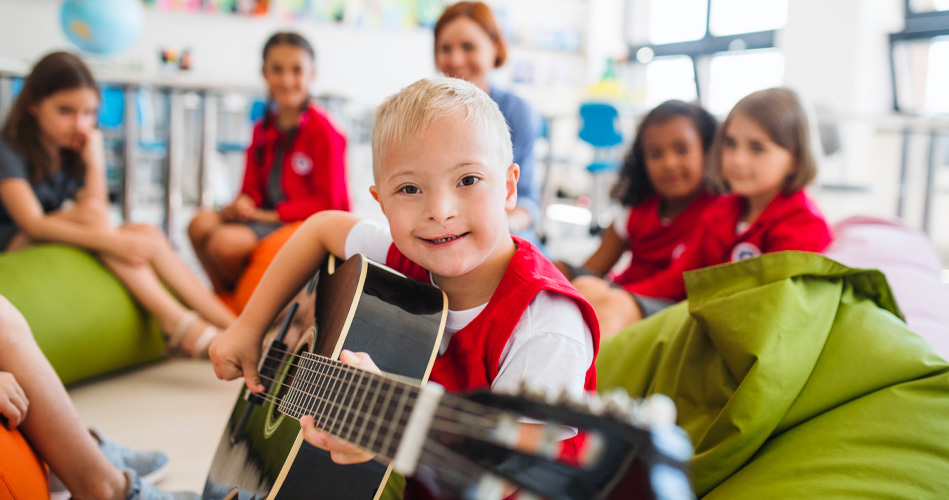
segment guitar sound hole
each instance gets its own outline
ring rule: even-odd
[[[304,344],[292,355],[288,358],[282,371],[284,375],[280,377],[278,383],[279,387],[276,393],[276,401],[282,401],[287,396],[289,389],[292,385],[299,370],[300,353],[309,352],[309,344]],[[278,409],[279,405],[274,405],[272,418],[276,420],[280,417],[280,413]]]

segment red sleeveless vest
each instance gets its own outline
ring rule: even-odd
[[[444,354],[436,359],[429,379],[454,392],[467,391],[488,387],[498,374],[500,356],[516,325],[529,304],[540,291],[548,290],[570,297],[577,303],[593,337],[594,361],[599,348],[599,327],[593,308],[540,251],[530,243],[520,238],[511,236],[518,247],[500,283],[483,311],[466,326],[454,334]],[[387,256],[386,265],[416,280],[429,282],[429,272],[403,255],[393,243]],[[562,458],[575,464],[579,444],[576,437],[563,441]],[[587,391],[596,391],[596,366],[592,362],[586,373],[585,386]]]

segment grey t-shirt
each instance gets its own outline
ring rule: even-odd
[[[33,190],[45,213],[51,212],[59,209],[66,200],[72,198],[82,185],[83,181],[69,176],[64,170],[59,170],[43,183],[32,185]],[[9,146],[4,139],[0,137],[0,181],[16,178],[29,180],[29,170],[24,159]],[[4,250],[18,230],[9,213],[8,209],[2,199],[0,199],[0,251]]]

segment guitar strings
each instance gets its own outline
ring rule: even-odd
[[[420,390],[419,386],[388,378],[382,375],[376,374],[357,368],[346,365],[336,360],[316,354],[308,352],[297,353],[277,348],[271,346],[268,350],[267,359],[272,359],[296,368],[323,376],[323,372],[310,369],[298,363],[285,362],[281,357],[269,354],[272,351],[292,356],[303,357],[317,363],[321,366],[327,366],[333,368],[337,368],[347,372],[355,372],[358,374],[368,374],[370,377],[375,376],[387,383],[397,384],[409,389]],[[483,413],[485,406],[471,402],[463,398],[452,398],[456,407],[464,406],[468,407],[467,411],[476,414]]]
[[[373,423],[378,429],[385,415],[376,415],[372,405],[364,411],[365,396],[356,408],[351,403],[355,401],[357,392],[362,389],[372,390],[373,381],[378,384],[376,388],[385,390],[384,383],[389,382],[391,391],[397,386],[418,390],[416,386],[378,376],[324,357],[310,353],[304,353],[308,359],[317,363],[319,367],[329,367],[331,371],[325,372],[311,369],[299,363],[287,363],[298,369],[315,375],[318,380],[309,380],[302,376],[301,381],[311,385],[318,392],[308,393],[276,379],[260,374],[260,376],[290,390],[297,390],[313,398],[313,405],[309,406],[288,401],[295,394],[291,393],[282,398],[266,393],[257,396],[278,405],[285,403],[286,409],[293,409],[303,414],[313,414],[320,428],[331,434],[338,435],[344,433],[345,420],[334,420],[337,416],[330,416],[329,412],[335,412],[338,417],[346,408],[361,414],[367,423]],[[431,426],[443,431],[481,439],[485,435],[469,431],[474,428],[491,429],[497,421],[482,414],[491,408],[469,402],[459,397],[442,398],[445,404],[437,406]],[[271,354],[270,350],[295,355],[282,349],[270,348],[266,358],[284,362],[283,358]],[[404,431],[410,411],[396,425],[392,432]],[[326,384],[344,380],[351,386],[338,388]],[[414,391],[408,391],[408,397],[418,399]],[[332,396],[339,396],[341,400],[334,400]],[[469,406],[466,412],[462,405]],[[348,396],[349,404],[345,403]]]
[[[321,416],[316,411],[325,412],[337,410],[337,416],[340,410],[348,408],[350,412],[358,412],[363,419],[384,418],[384,415],[377,415],[373,412],[375,408],[371,405],[367,407],[363,405],[354,406],[346,402],[346,397],[351,402],[355,401],[359,387],[352,388],[351,387],[338,390],[327,388],[322,395],[314,393],[305,393],[317,403],[311,407],[287,401],[291,399],[292,393],[280,398],[268,393],[258,393],[258,397],[263,397],[279,405],[286,400],[286,405],[303,413],[313,414],[316,418]],[[460,411],[451,404],[463,399],[452,397],[448,397],[447,406],[439,406],[436,410],[436,415],[447,420],[458,421],[464,420],[466,425],[490,428],[497,421],[489,416],[484,415],[484,410],[490,410],[490,407],[480,407],[480,411],[475,413]],[[260,375],[260,377],[287,388],[296,390],[291,385],[268,376]],[[330,375],[322,382],[343,380],[342,378]],[[457,416],[452,419],[451,411],[457,411]],[[339,396],[343,399],[334,399],[333,396]],[[410,393],[409,397],[416,397]],[[362,398],[361,403],[366,401]]]
[[[348,383],[354,382],[357,374],[360,378],[353,391],[346,390],[346,394],[352,393],[355,398],[355,392],[364,389],[373,390],[372,384],[374,380],[379,381],[378,387],[384,390],[383,381],[392,383],[410,389],[409,393],[414,397],[414,392],[420,390],[417,386],[387,379],[376,374],[372,374],[328,358],[310,353],[306,353],[309,359],[318,363],[322,367],[328,367],[337,369],[341,371],[340,377],[328,372],[311,370],[299,364],[290,363],[290,365],[315,374],[320,380],[301,379],[306,383],[316,386],[322,386],[317,389],[319,393],[333,395],[338,391],[333,387],[325,387],[326,382],[337,382],[348,374],[352,375]],[[491,411],[490,407],[471,402],[456,396],[451,396],[443,399],[445,404],[437,406],[436,413],[449,420],[454,416],[453,412],[457,413],[458,420],[466,420],[466,425],[477,426],[489,429],[496,424],[497,415],[504,412],[497,410]],[[370,418],[384,417],[384,415],[376,415],[370,410],[369,415],[363,418]],[[268,351],[268,357],[283,362],[283,360],[273,356]],[[272,349],[287,354],[295,354],[281,349]],[[326,400],[317,394],[311,394],[321,400]],[[314,406],[309,412],[318,408]]]
[[[361,375],[366,372],[354,368],[348,373],[354,376],[347,379],[343,373],[341,377],[331,373],[312,370],[299,366],[298,368],[315,374],[323,380],[301,380],[317,388],[318,393],[307,393],[284,382],[261,374],[260,377],[292,390],[303,392],[314,399],[314,405],[297,404],[287,400],[292,399],[293,393],[289,394],[282,398],[266,393],[261,397],[278,405],[285,402],[285,406],[298,411],[302,414],[313,414],[321,428],[332,434],[337,434],[335,423],[339,425],[339,434],[344,432],[345,420],[334,420],[336,416],[329,416],[328,412],[335,411],[337,416],[347,409],[360,413],[363,418],[370,422],[374,419],[383,419],[384,415],[376,415],[372,406],[364,410],[365,406],[361,405],[354,407],[351,403],[355,401],[357,392],[361,389],[372,389],[373,379],[360,378],[357,382],[354,375]],[[478,413],[465,412],[453,404],[464,399],[451,397],[444,401],[449,405],[437,407],[434,416],[441,420],[434,422],[433,426],[445,431],[481,438],[481,435],[466,432],[471,427],[491,428],[496,421],[482,414],[487,407],[477,405]],[[338,382],[344,380],[350,384],[355,383],[355,387],[351,386],[339,388],[325,386],[330,382]],[[402,418],[396,425],[394,432],[404,431],[410,413],[405,413],[405,422]],[[343,368],[347,365],[322,363],[333,368]],[[416,394],[410,392],[408,396],[417,400]],[[465,420],[467,425],[458,424],[458,420]],[[342,399],[336,400],[332,397],[337,395]],[[453,410],[458,414],[452,419]],[[374,422],[378,428],[382,426],[378,423]],[[366,402],[364,397],[359,403]],[[381,380],[378,387],[382,387]],[[404,384],[412,388],[416,387]]]

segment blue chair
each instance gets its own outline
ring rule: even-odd
[[[125,105],[123,89],[117,87],[103,86],[101,92],[101,100],[99,112],[99,122],[100,126],[103,130],[116,131],[120,130],[124,121]]]
[[[581,121],[579,138],[594,147],[594,160],[586,167],[593,180],[591,192],[591,209],[592,215],[590,231],[595,234],[602,230],[599,219],[608,204],[608,195],[605,186],[608,175],[618,170],[620,163],[617,153],[617,147],[623,143],[623,136],[618,129],[619,121],[619,114],[617,108],[607,103],[583,103],[579,109]]]
[[[24,83],[24,78],[16,77],[11,79],[11,98],[16,98],[21,91]]]

